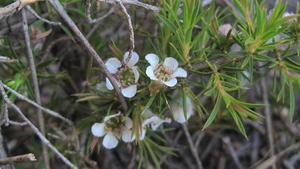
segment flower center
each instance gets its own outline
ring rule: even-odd
[[[105,123],[105,130],[108,132],[113,132],[116,137],[117,135],[117,137],[121,135],[123,127],[125,126],[125,122],[124,119],[119,117],[120,118],[113,118],[106,122]]]
[[[163,81],[167,81],[171,79],[171,70],[167,68],[162,64],[159,64],[156,68],[154,72],[155,76],[160,80]]]
[[[119,80],[122,86],[127,87],[125,86],[129,86],[135,83],[135,77],[132,69],[131,69],[127,67],[122,67],[119,71],[118,75],[117,76],[117,77]]]

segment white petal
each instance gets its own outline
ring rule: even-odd
[[[123,129],[122,135],[122,139],[125,143],[132,142],[134,139],[133,135],[132,130],[126,129],[124,131]]]
[[[108,132],[110,133],[107,133],[103,140],[103,143],[102,143],[105,148],[110,149],[114,148],[118,145],[118,141],[116,137],[114,136],[112,132]]]
[[[152,80],[157,80],[157,79],[154,73],[154,67],[152,66],[148,66],[146,70],[146,75]]]
[[[187,77],[187,74],[186,70],[185,70],[182,68],[177,68],[175,72],[174,72],[172,76],[175,77],[183,77],[183,78]]]
[[[150,109],[146,109],[142,115],[144,119],[147,119],[155,115],[153,113]]]
[[[140,135],[140,138],[138,139],[143,140],[145,138],[146,132],[146,128],[142,128]]]
[[[145,58],[148,62],[150,65],[155,67],[159,62],[159,58],[156,54],[150,53],[151,54],[147,54],[145,57]]]
[[[114,88],[109,79],[107,77],[106,80],[106,86],[108,90],[113,90]]]
[[[100,137],[104,136],[106,132],[105,131],[105,124],[103,123],[95,123],[91,128],[91,130],[92,134],[96,137]]]
[[[177,83],[177,79],[175,78],[170,79],[169,81],[163,82],[164,84],[170,87],[172,87],[176,85]]]
[[[220,26],[219,29],[219,33],[224,36],[228,36],[227,35],[232,28],[233,27],[229,24],[224,24]]]
[[[178,67],[178,63],[176,59],[172,57],[167,57],[164,61],[163,65],[170,69],[170,70],[175,71]]]
[[[177,102],[173,103],[171,106],[171,108],[174,120],[180,123],[184,123],[185,122],[192,116],[193,112],[193,104],[190,98],[188,96],[186,99],[186,107],[187,119],[185,116],[184,111],[182,105],[182,98],[178,99]]]
[[[119,113],[111,115],[105,117],[103,121],[105,122],[111,119],[112,118],[116,117],[120,115],[121,115],[120,111]]]
[[[166,122],[166,123],[170,123],[172,121],[168,118],[164,119],[164,120],[158,117],[159,116],[153,116],[155,117],[152,123],[151,124],[151,129],[153,130],[157,130],[155,129],[159,128],[159,126]]]
[[[132,67],[133,66],[137,63],[139,59],[139,55],[135,52],[133,51],[131,54],[131,56],[128,61],[129,53],[130,52],[126,52],[123,57],[123,61],[128,67]]]
[[[130,86],[126,88],[122,88],[121,91],[123,96],[129,98],[131,98],[136,95],[137,89],[137,85],[130,85]]]
[[[122,66],[121,62],[116,58],[109,58],[106,62],[105,64],[109,72],[113,74],[117,73],[118,69]]]
[[[127,129],[131,129],[133,125],[133,124],[132,120],[128,117],[125,117],[125,125]]]
[[[138,71],[136,66],[134,66],[131,68],[134,74],[135,79],[135,83],[137,83],[139,79],[140,75]]]

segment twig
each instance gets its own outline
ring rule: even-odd
[[[113,7],[105,14],[104,15],[97,18],[93,19],[91,15],[91,4],[90,0],[85,0],[85,8],[86,8],[85,10],[87,19],[90,24],[93,24],[99,22],[104,19],[110,15],[114,12],[114,7]]]
[[[292,152],[292,151],[296,151],[296,150],[300,149],[300,142],[299,142],[295,144],[290,146],[282,151],[266,160],[256,167],[254,168],[257,169],[266,169],[273,165],[276,162],[281,158],[286,155]]]
[[[51,110],[43,107],[37,103],[29,99],[23,95],[17,92],[6,85],[0,80],[0,85],[2,86],[18,98],[32,105],[48,114],[58,118],[66,122],[70,125],[72,125],[72,121],[71,121],[68,119],[62,116],[58,113]]]
[[[155,12],[159,12],[160,10],[160,8],[156,6],[151,5],[144,3],[141,2],[137,0],[122,0],[123,3],[126,4],[134,5],[145,8],[145,9],[154,11]],[[120,0],[98,0],[100,1],[108,3],[115,3]]]
[[[272,128],[272,119],[271,115],[270,104],[268,99],[268,95],[267,82],[265,77],[262,77],[261,82],[262,95],[264,104],[264,111],[266,122],[266,130],[267,130],[269,146],[271,157],[273,157],[275,153],[274,144],[274,138]],[[273,169],[276,169],[276,163],[273,163],[272,166]],[[263,70],[260,70],[261,73],[263,73]]]
[[[125,6],[124,5],[122,0],[118,0],[118,3],[120,6],[127,19],[128,26],[130,39],[130,44],[131,44],[129,52],[129,56],[132,56],[131,55],[131,54],[135,47],[134,34],[133,26],[130,15],[129,14]],[[128,57],[128,58],[129,59],[131,57]]]
[[[244,169],[244,168],[240,162],[238,157],[232,145],[229,137],[224,137],[226,138],[222,138],[223,142],[227,145],[228,150],[232,158],[238,169]]]
[[[64,163],[73,169],[78,169],[75,165],[70,162],[65,156],[58,151],[56,147],[51,144],[51,143],[39,130],[24,114],[17,106],[8,99],[8,97],[4,91],[3,85],[1,83],[0,85],[0,93],[7,104],[17,112],[20,116],[30,127],[33,131],[40,139],[44,144],[48,146],[48,148],[52,150]]]
[[[187,127],[186,124],[182,124],[182,127],[186,136],[187,140],[189,144],[189,146],[193,156],[194,156],[195,159],[197,164],[197,168],[199,169],[203,169],[203,166],[201,161],[198,155],[197,149],[194,144],[191,137]]]
[[[6,158],[7,156],[7,155],[4,143],[4,139],[2,135],[1,126],[0,127],[0,159],[2,158]],[[2,164],[1,169],[13,169],[15,168],[11,165],[3,165]]]
[[[31,47],[30,41],[30,37],[28,29],[28,24],[26,12],[25,10],[22,10],[23,31],[25,42],[25,43],[29,65],[31,72],[31,76],[33,84],[34,92],[36,101],[40,106],[41,104],[40,92],[37,75],[35,63]],[[40,129],[42,134],[45,135],[45,124],[44,117],[40,108],[37,112],[38,116],[39,127]],[[43,144],[42,146],[43,152],[43,157],[46,169],[50,169],[49,155],[48,154],[47,146]]]
[[[95,59],[103,70],[105,74],[112,84],[116,92],[123,109],[126,111],[128,110],[128,107],[126,102],[124,98],[121,93],[120,89],[116,80],[110,73],[106,67],[105,64],[101,58],[97,53],[93,47],[91,45],[86,38],[79,29],[74,22],[67,13],[61,3],[57,0],[49,0],[50,3],[53,7],[64,20],[77,37],[83,46],[84,46],[91,56],[95,58]]]
[[[11,164],[19,162],[33,162],[37,161],[34,154],[30,153],[27,154],[14,156],[1,159],[0,160],[0,165]]]
[[[17,62],[17,60],[8,58],[9,57],[1,56],[0,57],[0,63],[13,63]]]
[[[34,16],[38,19],[42,21],[51,25],[62,25],[60,24],[62,23],[58,22],[51,21],[40,16],[32,7],[28,6],[25,7],[26,9],[27,10]]]
[[[0,8],[0,19],[5,18],[3,17],[7,17],[13,14],[18,11],[19,11],[25,6],[29,4],[34,3],[42,0],[16,0],[16,1],[4,7]]]

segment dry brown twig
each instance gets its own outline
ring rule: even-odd
[[[18,98],[28,103],[37,108],[42,110],[44,112],[54,117],[58,118],[62,120],[70,125],[74,124],[68,119],[64,117],[58,113],[52,110],[46,108],[33,101],[29,99],[23,95],[17,92],[6,85],[0,80],[0,86],[1,86],[10,92]]]
[[[124,97],[122,96],[121,91],[115,78],[110,73],[106,67],[104,62],[83,34],[79,29],[74,22],[67,13],[61,3],[57,0],[49,0],[49,2],[52,6],[63,19],[67,24],[73,32],[77,37],[82,45],[97,62],[103,70],[105,74],[112,84],[115,90],[121,104],[124,111],[126,111],[128,110],[128,106],[126,102]]]
[[[5,102],[13,109],[14,109],[17,114],[27,123],[32,130],[46,146],[54,152],[63,162],[71,168],[74,169],[78,169],[75,165],[70,162],[63,154],[58,151],[58,150],[39,130],[24,114],[20,109],[20,108],[10,101],[7,95],[4,90],[4,86],[2,82],[0,80],[0,94]]]
[[[160,8],[156,6],[147,4],[145,3],[143,3],[137,0],[123,0],[121,1],[125,4],[128,4],[138,6],[144,8],[148,10],[151,10],[155,12],[159,12],[160,10]],[[121,0],[99,0],[99,1],[107,3],[111,3],[112,4],[117,2]]]
[[[26,49],[27,53],[27,57],[29,64],[30,69],[31,71],[31,75],[34,92],[36,101],[40,106],[41,104],[41,99],[39,85],[37,75],[36,67],[33,54],[31,47],[30,37],[29,32],[27,17],[26,12],[27,11],[23,10],[22,11],[23,31]],[[45,122],[43,114],[41,109],[38,108],[37,115],[38,115],[38,119],[39,127],[41,131],[42,134],[45,135]],[[46,169],[50,169],[49,155],[48,154],[47,146],[43,144],[42,146],[43,152],[43,158],[45,163],[45,167]]]
[[[7,17],[13,14],[18,11],[19,11],[24,7],[27,5],[40,1],[43,1],[41,0],[16,0],[16,1],[4,7],[0,8],[0,19],[5,18],[3,17]]]
[[[34,16],[38,19],[42,21],[51,25],[61,25],[61,23],[59,22],[50,21],[50,20],[44,18],[37,13],[33,8],[28,5],[25,7],[26,9],[27,10]]]
[[[87,19],[89,23],[89,24],[93,24],[101,21],[106,18],[114,12],[114,7],[113,7],[105,14],[104,15],[97,18],[93,19],[91,15],[91,0],[87,0],[83,1],[85,2],[85,11]]]
[[[132,51],[134,51],[135,45],[135,41],[133,26],[130,15],[129,14],[125,6],[124,5],[122,0],[117,0],[117,1],[121,8],[123,13],[125,14],[127,21],[129,33],[130,45],[129,56],[131,56]],[[130,57],[128,57],[128,61],[129,59]]]
[[[38,160],[36,159],[34,154],[30,153],[27,154],[14,156],[1,159],[0,160],[0,165],[11,164],[17,163],[20,162],[34,162]]]

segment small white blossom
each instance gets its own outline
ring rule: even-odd
[[[145,138],[146,132],[147,127],[149,127],[153,130],[155,131],[157,129],[164,123],[170,123],[171,121],[171,119],[167,118],[166,119],[162,119],[158,116],[154,114],[149,110],[146,110],[144,114],[143,115],[144,120],[142,124],[140,138],[138,139],[143,140]]]
[[[96,123],[91,127],[91,131],[94,136],[97,137],[101,137],[105,136],[102,143],[105,148],[110,149],[115,148],[118,144],[119,140],[121,139],[125,142],[132,142],[134,139],[132,129],[133,124],[131,119],[128,117],[124,117],[120,113],[108,116],[104,117],[103,123]]]
[[[224,24],[220,26],[218,31],[219,31],[220,34],[224,36],[228,36],[227,35],[232,28],[231,24]]]
[[[122,94],[124,97],[131,98],[135,96],[137,91],[137,83],[139,79],[139,73],[136,66],[135,65],[138,61],[139,60],[139,56],[136,52],[132,52],[130,58],[129,56],[129,52],[126,52],[123,57],[123,62],[119,61],[117,58],[110,58],[107,60],[105,64],[109,72],[114,75],[115,78],[117,79],[118,85],[121,89]],[[113,90],[114,87],[111,83],[107,77],[106,80],[106,86],[109,90]]]
[[[194,113],[194,106],[191,99],[188,97],[187,96],[185,100],[186,102],[186,117],[185,115],[185,111],[183,109],[183,103],[182,96],[175,101],[176,102],[171,103],[171,109],[174,120],[178,122],[179,123],[185,123]]]
[[[177,60],[172,57],[169,57],[165,58],[164,62],[162,63],[159,62],[159,57],[155,54],[149,53],[151,54],[147,54],[145,58],[149,62],[150,66],[147,67],[146,72],[147,76],[152,80],[155,80],[160,82],[167,86],[172,87],[176,85],[177,83],[177,77],[183,77],[183,78],[187,77],[187,72],[182,68],[178,67],[179,64],[178,64]]]

